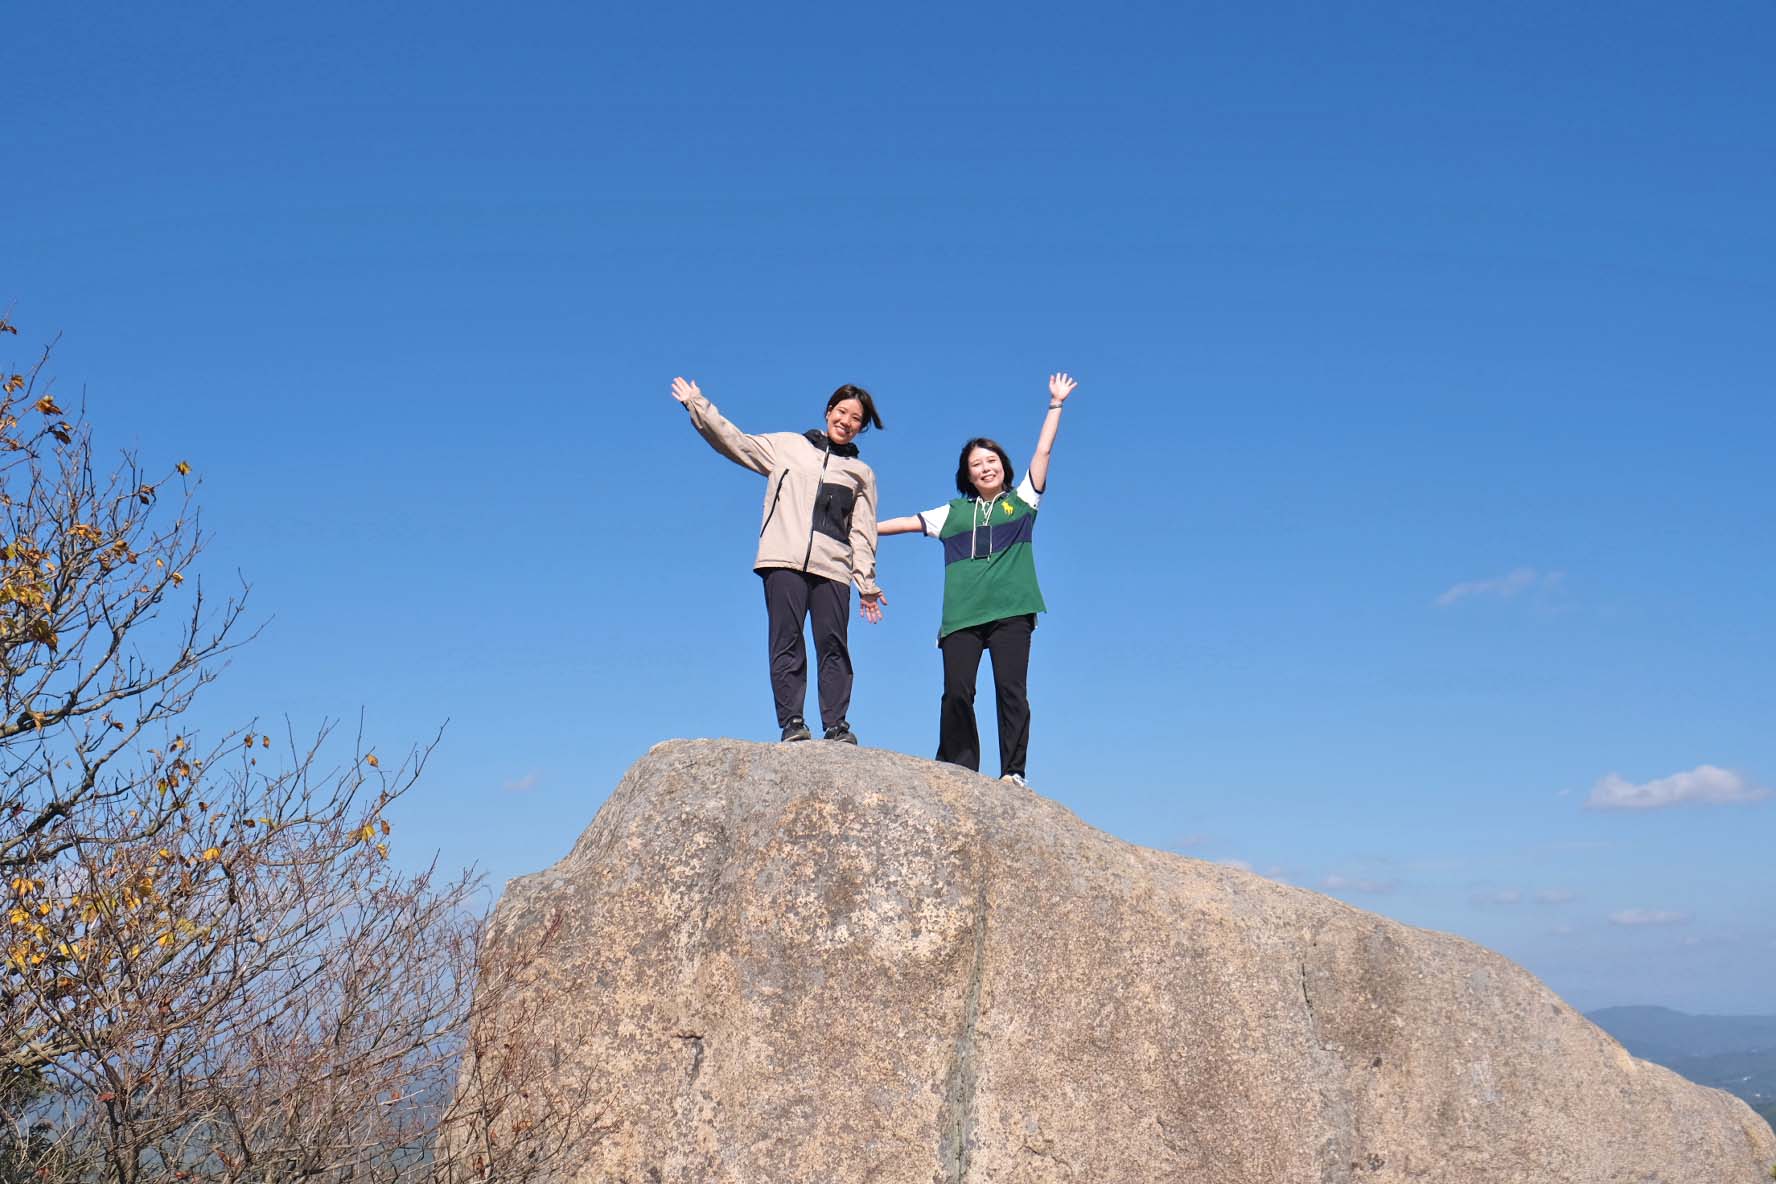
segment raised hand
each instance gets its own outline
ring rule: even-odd
[[[1065,401],[1077,386],[1077,382],[1064,372],[1051,374],[1049,381],[1049,391],[1052,402],[1060,403]]]
[[[672,383],[671,390],[673,397],[682,404],[688,404],[692,398],[700,396],[701,392],[696,383],[676,376]]]

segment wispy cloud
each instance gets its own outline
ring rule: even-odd
[[[1544,905],[1559,905],[1569,903],[1577,899],[1577,895],[1573,891],[1563,888],[1540,889],[1533,895],[1536,903]]]
[[[1754,784],[1735,771],[1705,764],[1692,770],[1641,783],[1633,783],[1613,772],[1600,779],[1594,786],[1584,806],[1591,809],[1653,809],[1689,804],[1734,804],[1754,802],[1770,797],[1772,790]]]
[[[502,784],[502,790],[513,793],[522,793],[533,789],[539,782],[540,778],[538,773],[532,772],[519,777],[506,781]]]
[[[1684,924],[1691,920],[1688,914],[1672,910],[1642,909],[1628,909],[1615,912],[1609,915],[1609,923],[1620,926],[1664,926]]]
[[[1509,599],[1536,588],[1551,589],[1563,581],[1565,573],[1558,571],[1541,572],[1532,567],[1518,567],[1501,576],[1460,582],[1450,587],[1435,599],[1435,604],[1440,607],[1449,607],[1465,600],[1483,597]]]
[[[1218,864],[1280,882],[1289,882],[1290,878],[1288,871],[1280,865],[1274,865],[1262,870],[1243,859],[1231,857],[1214,860]]]
[[[1386,894],[1394,892],[1398,886],[1395,880],[1379,880],[1357,877],[1350,877],[1335,872],[1324,877],[1320,886],[1328,891],[1337,892],[1341,891],[1374,894]]]
[[[1471,894],[1470,902],[1478,906],[1511,906],[1521,902],[1522,894],[1518,889],[1512,888],[1490,889],[1477,891]]]

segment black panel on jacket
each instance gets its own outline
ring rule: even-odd
[[[855,491],[848,485],[821,483],[815,503],[813,526],[814,530],[848,544],[855,501]]]

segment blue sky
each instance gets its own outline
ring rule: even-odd
[[[1227,5],[814,7],[315,5],[39,6],[10,14],[3,304],[22,328],[15,363],[56,332],[58,391],[83,397],[106,442],[192,463],[202,481],[211,586],[245,576],[263,631],[204,704],[209,726],[287,717],[299,733],[341,716],[387,753],[446,730],[398,833],[406,856],[481,863],[496,883],[559,858],[630,762],[663,737],[774,735],[751,546],[762,483],[703,447],[666,391],[684,373],[748,431],[804,429],[842,381],[874,390],[889,430],[862,439],[890,515],[942,502],[960,441],[985,432],[1026,462],[1056,368],[1080,377],[1057,448],[1037,549],[1050,610],[1034,641],[1033,783],[1119,837],[1253,868],[1500,949],[1582,1007],[1646,1001],[1701,1011],[1776,1012],[1775,788],[1771,376],[1776,370],[1776,86],[1768,5]],[[915,537],[882,540],[888,621],[854,628],[854,724],[866,743],[926,755],[937,739],[939,554]],[[1588,808],[1603,795],[1666,805]]]

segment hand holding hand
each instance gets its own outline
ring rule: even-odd
[[[1063,403],[1076,387],[1078,383],[1065,372],[1059,372],[1051,375],[1049,381],[1049,391],[1051,398],[1051,403]]]
[[[882,610],[887,602],[884,594],[878,591],[877,593],[862,595],[860,599],[860,611],[863,617],[872,624],[881,622],[884,615]]]
[[[681,377],[675,377],[672,383],[671,392],[674,398],[682,404],[688,404],[691,399],[701,395],[700,389],[695,382],[689,381]]]

